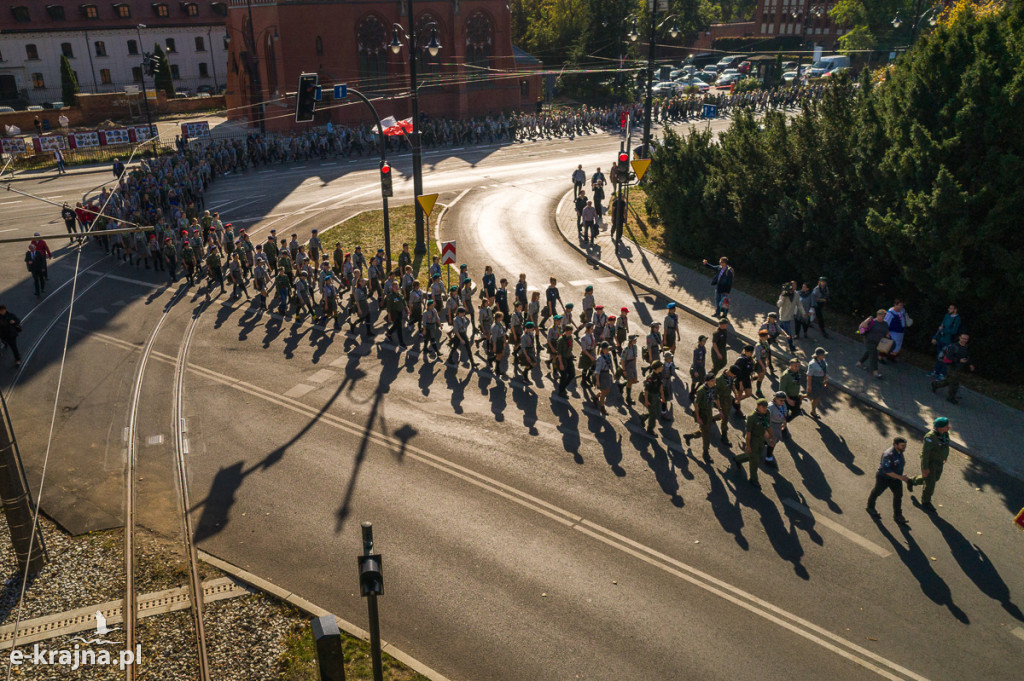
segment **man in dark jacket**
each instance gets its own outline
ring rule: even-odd
[[[8,311],[5,305],[0,304],[0,338],[6,346],[10,347],[14,356],[16,366],[21,366],[21,357],[17,345],[17,337],[21,330],[20,320],[12,313]]]
[[[707,259],[703,260],[703,265],[708,268],[717,272],[710,283],[716,288],[716,309],[713,316],[723,318],[727,315],[727,311],[722,309],[722,299],[730,293],[734,278],[734,270],[729,266],[727,257],[724,256],[719,259],[719,265],[711,265]]]
[[[32,277],[36,296],[41,296],[45,291],[45,275],[46,267],[45,256],[37,250],[34,244],[30,244],[25,256],[25,260],[27,268]]]
[[[948,387],[947,401],[954,403],[960,403],[960,399],[957,395],[961,382],[962,372],[975,370],[971,362],[968,348],[969,334],[961,333],[957,341],[947,346],[943,351],[942,360],[947,366],[947,377],[932,382],[931,386],[933,393],[944,387]]]

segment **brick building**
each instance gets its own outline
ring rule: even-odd
[[[83,93],[123,92],[125,85],[137,84],[142,80],[141,52],[152,51],[158,42],[167,54],[176,89],[194,94],[198,91],[217,92],[224,88],[227,62],[224,27],[228,10],[227,2],[165,0],[133,0],[94,2],[75,0],[14,0],[0,11],[0,102],[16,106],[50,103],[61,100],[60,59],[67,56]]]
[[[716,24],[712,24],[706,32],[699,35],[693,46],[699,49],[711,49],[715,40],[723,38],[765,38],[790,37],[799,42],[803,49],[811,49],[820,45],[825,53],[838,49],[838,39],[843,33],[843,29],[835,25],[827,13],[835,4],[835,0],[816,2],[812,0],[759,0],[751,21]],[[756,51],[756,45],[749,50]]]
[[[330,85],[345,83],[372,98],[381,117],[392,115],[400,119],[410,116],[408,39],[401,35],[402,50],[396,55],[389,48],[394,22],[411,32],[406,2],[343,0],[231,0],[226,24],[229,43],[226,102],[231,117],[257,119],[262,108],[268,130],[294,128],[294,94],[301,72],[317,72],[326,95],[318,107],[316,122],[354,123],[368,121],[368,113],[362,104],[336,106],[328,94]],[[412,22],[418,41],[419,110],[427,116],[464,117],[502,112],[531,106],[541,94],[540,76],[529,73],[540,69],[540,63],[511,46],[510,13],[504,0],[415,1]],[[432,57],[426,48],[435,32],[442,49]]]

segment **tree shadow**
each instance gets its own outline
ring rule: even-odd
[[[939,530],[949,547],[953,556],[963,571],[983,594],[999,602],[1005,611],[1016,620],[1024,622],[1024,614],[1016,604],[1012,602],[1009,588],[983,550],[975,544],[970,542],[951,524],[937,514],[925,514]]]
[[[877,517],[874,522],[881,534],[889,541],[895,552],[918,581],[922,592],[931,600],[938,605],[946,607],[955,618],[964,624],[970,624],[970,620],[967,614],[954,603],[951,592],[947,584],[933,569],[929,559],[922,551],[914,539],[908,526],[900,526],[901,533],[908,546],[904,546],[887,528]]]

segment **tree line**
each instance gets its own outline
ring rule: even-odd
[[[1024,5],[1011,3],[998,13],[964,13],[954,22],[939,25],[881,74],[862,73],[857,82],[835,80],[821,99],[807,104],[794,118],[771,112],[759,120],[741,113],[716,142],[708,131],[695,131],[684,137],[668,131],[655,147],[655,161],[648,174],[647,210],[664,224],[668,243],[677,254],[695,259],[727,254],[739,272],[767,281],[806,280],[828,275],[833,302],[860,316],[903,298],[917,323],[908,332],[907,343],[925,349],[950,302],[959,305],[980,371],[1003,380],[1024,378],[1024,363],[1015,362],[1024,330],[1020,299],[1024,290],[1024,194],[1019,187],[1024,170],[1024,79],[1019,68],[1024,58]]]

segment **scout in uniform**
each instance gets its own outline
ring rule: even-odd
[[[509,307],[508,290],[508,281],[504,278],[500,280],[500,286],[494,293],[495,303],[498,309],[502,313],[506,320],[510,318],[511,311]]]
[[[623,351],[623,345],[627,340],[629,336],[628,332],[629,328],[627,316],[629,310],[625,307],[621,307],[619,318],[615,320],[615,340],[618,352],[621,354]]]
[[[896,523],[907,526],[908,522],[902,514],[902,498],[903,494],[902,483],[912,486],[912,480],[904,474],[905,458],[904,454],[908,441],[900,436],[893,439],[893,445],[882,454],[880,465],[876,472],[875,485],[868,498],[866,510],[871,517],[878,519],[880,515],[875,507],[877,500],[881,494],[890,489],[893,495],[893,516]]]
[[[278,261],[278,268],[287,276],[290,286],[294,280],[293,262],[287,247],[279,252]]]
[[[423,354],[425,358],[429,346],[433,348],[435,358],[439,357],[441,353],[439,343],[441,335],[440,328],[440,317],[437,311],[434,298],[428,298],[426,310],[424,311],[422,320],[424,329],[423,340]]]
[[[365,278],[360,277],[355,288],[353,289],[352,298],[356,314],[356,318],[352,323],[353,331],[361,323],[365,324],[365,332],[367,337],[372,337],[373,333],[370,312],[369,299],[369,295]]]
[[[693,402],[694,406],[694,418],[697,425],[696,430],[683,436],[688,447],[692,438],[700,436],[703,442],[703,453],[705,457],[709,455],[711,425],[713,421],[713,408],[715,400],[715,376],[707,375],[703,379],[699,388],[697,388]]]
[[[764,461],[767,466],[778,467],[773,454],[775,446],[784,439],[789,437],[787,422],[788,422],[788,406],[786,402],[786,395],[782,390],[775,392],[769,405],[768,412],[770,425],[773,439],[773,443],[768,447]]]
[[[352,255],[352,262],[354,269],[358,269],[362,272],[366,272],[367,263],[365,256],[362,252],[360,245],[357,245]]]
[[[615,325],[616,321],[615,316],[607,316],[601,332],[597,338],[602,342],[606,342],[610,343],[613,360],[618,367],[618,350],[615,339],[616,329]],[[599,319],[599,314],[595,312],[595,319]],[[603,311],[598,311],[603,314]],[[596,321],[595,326],[596,329]]]
[[[598,391],[595,398],[595,402],[603,415],[607,416],[607,411],[605,405],[605,401],[611,389],[612,383],[613,360],[610,352],[611,344],[607,342],[601,342],[599,349],[599,353],[596,359],[594,369]]]
[[[549,286],[545,292],[545,305],[541,313],[542,317],[541,329],[547,320],[556,314],[556,304],[561,304],[560,294],[557,285],[557,280],[553,276],[549,281]]]
[[[732,386],[735,376],[730,369],[725,369],[717,375],[715,386],[715,394],[716,406],[719,412],[718,417],[721,421],[721,440],[727,446],[731,446],[727,438],[729,413],[732,405],[732,396],[733,390]]]
[[[718,328],[714,333],[712,337],[712,366],[711,373],[718,374],[727,364],[728,325],[729,323],[727,319],[723,318],[718,323]]]
[[[754,488],[760,489],[757,472],[762,460],[765,447],[775,444],[772,436],[768,411],[768,403],[766,399],[762,398],[757,400],[757,405],[754,411],[747,417],[745,427],[745,440],[744,453],[735,457],[734,461],[739,468],[744,462],[749,463],[749,481]]]
[[[294,285],[296,295],[298,299],[298,304],[297,313],[301,313],[304,308],[308,310],[310,315],[315,319],[316,313],[313,304],[313,300],[307,273],[304,271],[300,271]]]
[[[657,420],[661,410],[660,407],[663,395],[663,386],[661,374],[663,367],[661,360],[655,360],[650,366],[650,371],[644,382],[644,402],[647,409],[646,421],[647,421],[646,431],[650,434],[654,433]]]
[[[506,342],[506,333],[503,322],[504,316],[501,312],[494,313],[494,320],[489,329],[489,345],[488,368],[490,369],[493,361],[494,368],[500,377],[505,377],[505,372],[502,368],[502,362],[504,358]]]
[[[707,375],[706,370],[706,362],[707,350],[706,346],[707,336],[701,334],[698,338],[698,343],[693,351],[691,365],[689,371],[691,379],[689,395],[690,402],[693,402],[700,385],[704,380]]]
[[[491,328],[494,318],[493,306],[487,297],[481,296],[478,314],[479,327],[481,334],[481,338],[477,341],[478,347],[482,342],[485,348],[490,348]]]
[[[676,369],[672,352],[666,352],[661,373],[663,386],[662,401],[662,417],[669,417],[669,408],[674,391],[672,382],[675,376]]]
[[[536,346],[534,336],[534,322],[528,320],[524,325],[525,330],[520,339],[517,355],[517,370],[519,361],[525,365],[523,373],[523,383],[526,385],[531,385],[529,378],[530,373],[537,364]]]
[[[266,267],[264,258],[257,258],[253,271],[254,286],[256,291],[260,297],[260,310],[267,310],[267,287],[269,276]]]
[[[174,283],[177,278],[176,274],[177,264],[177,251],[170,237],[165,237],[162,249],[163,256],[167,263],[167,267],[169,275],[170,282]]]
[[[632,398],[632,386],[638,382],[638,374],[637,367],[638,351],[636,343],[638,335],[630,335],[628,338],[628,344],[621,352],[621,362],[620,367],[625,383],[619,385],[620,391],[624,391],[626,397],[625,402],[628,406],[635,404]]]
[[[219,284],[222,292],[225,292],[224,280],[223,276],[221,259],[216,250],[211,247],[206,258],[206,262],[208,274],[210,280],[207,289],[207,295],[215,282]]]
[[[412,261],[412,257],[410,252],[408,243],[402,243],[402,250],[398,257],[398,261],[397,263],[399,271],[406,272],[407,268],[411,267]]]
[[[933,428],[925,434],[921,456],[921,475],[913,478],[912,482],[908,482],[908,487],[912,490],[914,485],[924,485],[921,501],[922,508],[928,512],[932,513],[936,510],[931,501],[936,484],[941,477],[949,452],[949,421],[947,417],[939,417],[933,420]]]
[[[593,333],[593,322],[588,322],[584,325],[585,330],[579,341],[580,349],[579,367],[581,371],[581,383],[583,387],[588,387],[593,384],[592,376],[593,370],[596,360],[596,342]]]
[[[510,340],[514,347],[518,348],[519,342],[522,337],[525,321],[522,309],[522,304],[517,300],[514,305],[514,310],[509,318],[510,336]],[[516,355],[516,361],[518,361],[518,355]]]
[[[546,337],[546,348],[548,351],[548,358],[545,363],[551,367],[553,380],[556,377],[559,364],[556,360],[557,356],[557,344],[562,332],[562,315],[556,314],[553,319],[553,323],[550,329],[547,330]]]
[[[766,329],[759,330],[759,338],[754,347],[753,356],[755,368],[754,375],[756,386],[755,396],[759,398],[763,396],[762,385],[770,363],[771,354],[770,343],[768,339],[769,333]]]
[[[458,288],[455,284],[449,287],[449,297],[445,309],[445,319],[449,326],[454,326],[454,322],[457,315],[457,311],[460,306],[459,303],[459,298],[457,294]]]
[[[434,300],[437,306],[441,306],[445,300],[444,285],[441,279],[440,272],[431,276],[432,281],[431,281],[429,293],[431,298]]]
[[[403,274],[401,278],[401,288],[405,296],[408,296],[409,292],[411,291],[413,284],[416,280],[413,273],[412,266],[408,265],[402,270]]]
[[[449,334],[452,342],[452,350],[445,364],[452,364],[452,360],[457,358],[460,348],[464,348],[467,355],[473,368],[476,369],[477,365],[471,349],[469,331],[470,323],[466,315],[466,309],[458,306],[452,330]]]
[[[333,280],[328,280],[321,289],[322,297],[321,301],[323,310],[323,317],[326,324],[326,319],[333,319],[335,332],[341,329],[339,317],[338,290]]]
[[[275,282],[275,295],[279,301],[279,313],[283,316],[287,314],[291,286],[287,276],[282,270],[277,276]]]
[[[667,312],[663,326],[665,348],[674,354],[678,337],[678,318],[676,310],[676,303],[670,302],[667,306]]]
[[[645,361],[652,364],[660,359],[662,343],[662,338],[660,332],[660,322],[652,322],[649,333],[646,338],[645,347],[643,353]]]
[[[797,358],[791,358],[789,362],[787,371],[782,374],[779,387],[781,391],[785,393],[787,406],[789,407],[787,418],[791,422],[801,411],[801,403],[802,401],[801,390],[802,383],[801,378],[801,361]]]
[[[558,340],[556,346],[558,369],[560,373],[558,389],[558,395],[562,397],[566,397],[566,391],[569,385],[575,377],[575,371],[573,349],[573,328],[568,325],[563,327],[561,336]]]
[[[588,285],[585,290],[581,305],[582,307],[582,316],[581,318],[584,323],[593,321],[595,306],[594,288],[592,285]]]
[[[593,313],[589,321],[594,321],[594,330],[595,338],[602,340],[605,328],[608,322],[608,316],[605,314],[603,305],[596,305]]]
[[[423,294],[420,287],[419,281],[414,281],[407,295],[407,303],[410,311],[408,323],[411,329],[415,327],[422,335],[423,331],[422,318],[423,320]]]
[[[473,284],[471,279],[467,276],[460,281],[459,293],[461,306],[465,309],[467,315],[474,333],[476,332],[477,325],[476,320],[476,314],[473,305]]]

